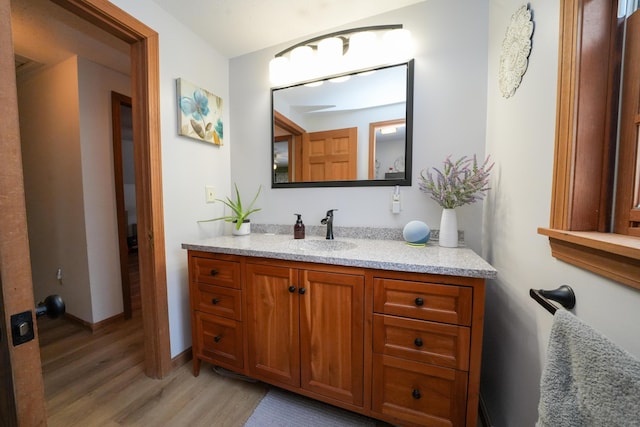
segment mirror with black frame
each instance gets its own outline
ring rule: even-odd
[[[411,186],[413,83],[413,60],[407,62],[280,88],[272,88],[272,188],[367,186]]]

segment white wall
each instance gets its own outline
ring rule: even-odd
[[[487,293],[481,391],[495,426],[531,426],[536,422],[540,379],[553,317],[528,296],[530,288],[553,288],[567,283],[576,291],[577,302],[575,314],[636,356],[640,356],[640,292],[568,265],[551,257],[547,237],[536,234],[537,227],[549,225],[555,125],[559,13],[558,0],[542,0],[531,3],[535,27],[529,65],[520,87],[512,98],[505,99],[499,94],[497,79],[501,44],[511,16],[523,3],[519,0],[490,0],[489,31],[487,129],[487,151],[496,159],[496,167],[492,177],[492,190],[485,204],[483,247],[486,259],[498,269],[498,279],[487,284]]]
[[[466,0],[462,1],[430,0],[419,4],[353,23],[344,27],[400,23],[410,30],[416,45],[415,58],[413,183],[412,187],[401,187],[402,213],[394,216],[390,210],[394,187],[271,189],[270,157],[271,119],[270,89],[268,63],[277,52],[299,40],[232,59],[230,63],[231,118],[234,134],[232,149],[232,178],[246,194],[252,194],[260,184],[264,188],[257,204],[263,209],[252,217],[255,222],[293,225],[296,211],[302,214],[306,224],[318,225],[327,209],[338,208],[335,218],[335,226],[355,226],[402,227],[412,219],[424,220],[432,228],[439,228],[441,208],[418,190],[417,178],[421,169],[439,165],[450,154],[457,156],[477,154],[482,159],[485,148],[488,0]],[[459,223],[469,246],[479,252],[481,248],[482,203],[459,208]]]
[[[230,148],[235,142],[230,128],[229,111],[230,105],[228,61],[189,29],[169,15],[155,3],[150,0],[112,0],[113,3],[159,33],[160,91],[163,197],[164,206],[167,282],[171,351],[172,358],[191,346],[186,250],[181,249],[181,243],[223,233],[223,226],[221,222],[198,224],[197,220],[212,218],[223,214],[221,203],[205,204],[205,185],[210,184],[214,186],[218,197],[227,194],[231,186],[230,177]],[[224,146],[218,146],[177,135],[176,80],[179,76],[208,90],[223,99]]]
[[[82,178],[87,253],[89,269],[92,313],[91,323],[97,323],[123,312],[123,305],[115,192],[115,186],[111,108],[111,91],[130,96],[130,77],[83,58],[78,58],[78,75]]]

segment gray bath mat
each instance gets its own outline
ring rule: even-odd
[[[343,427],[347,426],[360,427],[372,427],[376,426],[375,420],[326,404],[276,388],[271,388],[256,408],[244,427],[314,427],[318,426],[327,427]]]

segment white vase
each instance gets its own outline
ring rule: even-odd
[[[441,218],[439,234],[439,246],[454,248],[458,246],[458,235],[457,214],[455,209],[443,209]]]
[[[234,221],[232,228],[232,234],[237,236],[241,236],[250,234],[250,222],[247,220],[245,220],[238,230],[236,227],[236,223]]]

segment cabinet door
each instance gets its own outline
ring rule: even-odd
[[[295,386],[300,386],[300,377],[298,304],[297,270],[281,267],[247,264],[246,269],[247,276],[245,289],[249,371],[250,375],[269,382],[273,381]]]
[[[324,396],[359,406],[363,406],[363,392],[364,288],[364,280],[363,276],[315,271],[301,271],[300,291],[305,290],[300,296],[300,327],[301,387]]]

